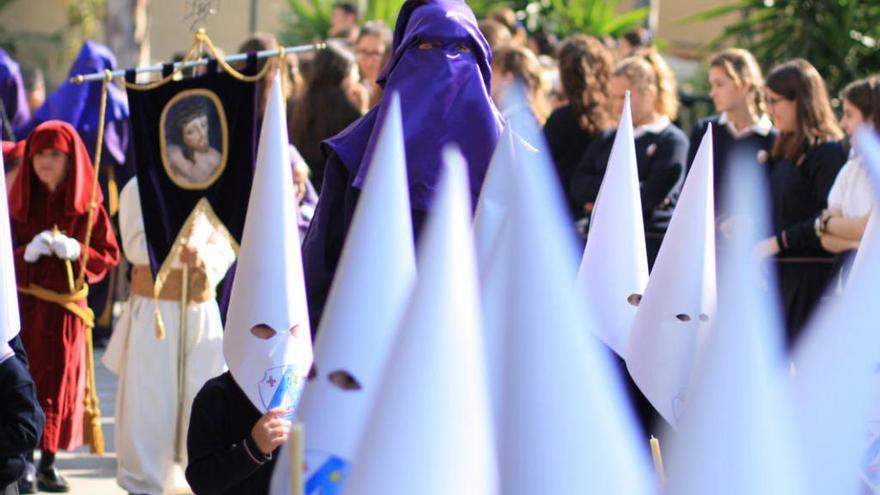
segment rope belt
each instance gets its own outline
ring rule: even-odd
[[[31,296],[43,301],[55,304],[61,307],[81,319],[87,328],[94,328],[95,324],[95,319],[94,312],[88,307],[79,306],[79,303],[87,300],[89,290],[87,285],[83,285],[82,288],[74,293],[59,293],[39,286],[32,283],[29,287],[18,287],[18,292]]]
[[[188,303],[203,303],[215,299],[216,295],[214,289],[210,285],[204,268],[189,268]],[[147,298],[154,298],[154,281],[150,267],[146,265],[134,265],[132,269],[130,290],[132,295]],[[161,291],[155,298],[159,300],[180,302],[182,297],[182,280],[183,274],[181,269],[172,269],[168,274]]]

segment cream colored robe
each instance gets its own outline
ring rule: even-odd
[[[179,490],[180,471],[174,464],[174,443],[178,409],[177,377],[180,322],[180,302],[159,300],[158,304],[167,336],[161,341],[156,336],[154,299],[131,295],[117,323],[103,360],[104,364],[119,377],[116,408],[115,443],[118,463],[117,482],[126,492],[160,494]],[[217,302],[212,301],[189,304],[187,316],[185,392],[182,436],[184,460],[181,467],[185,468],[185,443],[191,405],[195,395],[207,380],[226,370],[222,350],[222,325]],[[120,196],[119,219],[123,250],[127,260],[134,265],[147,265],[149,261],[137,181],[133,179],[123,189]],[[204,218],[199,217],[189,241],[196,245],[206,270],[209,283],[214,286],[220,282],[235,259],[235,254],[227,239]],[[174,260],[173,268],[181,268],[180,260]]]

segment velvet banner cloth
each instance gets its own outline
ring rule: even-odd
[[[236,79],[224,72],[218,72],[216,62],[211,62],[205,75],[171,82],[146,91],[128,90],[138,182],[151,267],[155,277],[171,250],[182,228],[198,202],[205,198],[213,211],[236,241],[240,242],[253,177],[256,145],[256,96],[254,84]],[[185,130],[175,130],[175,112],[182,127],[193,132],[203,132],[201,145],[190,141],[199,151],[180,141],[186,141]],[[255,74],[256,60],[252,53],[244,74]],[[193,120],[200,121],[201,131],[188,127]],[[191,103],[200,108],[189,112],[184,108]],[[130,70],[126,77],[133,82],[134,74]],[[195,119],[183,116],[188,113],[198,115]]]
[[[17,283],[22,288],[32,284],[63,294],[70,294],[68,276],[64,261],[54,256],[42,256],[34,263],[26,263],[23,258],[26,247],[37,234],[57,226],[64,234],[80,242],[83,254],[93,176],[93,168],[84,145],[75,130],[68,123],[49,121],[37,127],[26,142],[24,163],[13,184],[9,200]],[[58,305],[28,295],[18,294],[22,326],[21,336],[30,360],[30,370],[36,384],[39,401],[47,417],[40,448],[50,452],[78,447],[82,443],[85,375],[85,328],[82,320]],[[94,283],[103,278],[108,268],[118,263],[119,250],[98,192],[98,208],[92,223],[92,234],[86,271],[86,283]],[[62,184],[53,193],[37,178],[33,168],[33,156],[39,151],[50,147],[69,154],[67,174]],[[79,272],[79,262],[72,263],[75,274]],[[85,307],[86,301],[79,301],[80,306]]]

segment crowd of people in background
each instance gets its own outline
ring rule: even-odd
[[[819,71],[805,59],[782,60],[774,67],[760,67],[751,53],[739,48],[725,48],[707,58],[709,94],[717,113],[700,120],[689,130],[677,126],[680,99],[675,75],[653,44],[644,28],[615,39],[576,34],[560,40],[551,32],[527,32],[511,8],[497,7],[478,26],[492,52],[492,97],[499,107],[515,83],[524,88],[531,113],[540,124],[576,229],[586,237],[627,93],[631,110],[649,267],[657,255],[699,143],[710,127],[713,134],[718,249],[722,249],[734,218],[724,211],[720,197],[736,157],[746,152],[765,167],[773,233],[754,248],[757,255],[775,258],[789,346],[793,346],[821,297],[844,283],[853,255],[866,228],[873,203],[867,172],[850,144],[858,127],[880,125],[880,76],[853,81],[838,95],[830,95]],[[289,141],[296,151],[292,164],[300,201],[316,201],[325,183],[326,142],[381,104],[388,74],[382,71],[392,54],[392,30],[382,21],[361,19],[357,4],[343,1],[335,5],[325,48],[310,53],[288,54],[285,65],[276,59],[260,62],[278,65],[286,89]],[[12,204],[14,238],[26,264],[53,252],[52,238],[34,247],[31,238],[61,221],[50,215],[39,225],[29,221],[26,201],[29,193],[54,198],[54,188],[87,173],[89,157],[78,149],[85,146],[94,158],[94,123],[83,120],[64,126],[39,126],[47,120],[66,118],[54,112],[42,73],[23,57],[17,62],[0,49],[0,96],[6,183]],[[38,474],[41,488],[62,491],[69,487],[52,462],[57,449],[75,447],[81,432],[69,430],[79,396],[81,356],[70,354],[71,343],[47,359],[67,364],[57,369],[42,364],[41,344],[61,337],[22,332],[39,398],[47,414]],[[123,236],[114,244],[110,221],[100,218],[109,235],[92,259],[95,280],[116,261],[118,243],[131,263],[145,265],[145,253],[132,254],[140,240]],[[75,173],[54,179],[50,186],[29,184],[40,177],[41,152],[57,140],[76,158]],[[273,35],[259,32],[237,47],[239,53],[275,49],[280,45]],[[129,137],[120,130],[108,157],[115,166],[125,166]],[[262,119],[275,71],[258,84],[258,120]],[[91,56],[111,69],[114,63],[105,47],[97,47]],[[70,195],[68,207],[83,215],[86,200]],[[75,333],[72,323],[57,324],[57,331]],[[115,214],[116,205],[106,204],[102,214]],[[42,311],[22,303],[23,313]],[[138,224],[137,215],[120,223]],[[832,98],[842,103],[835,112]],[[63,276],[53,283],[67,285]]]

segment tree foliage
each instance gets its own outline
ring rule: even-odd
[[[780,62],[799,57],[809,60],[825,78],[833,96],[849,82],[868,75],[880,67],[880,4],[877,0],[740,0],[739,2],[700,13],[686,20],[697,21],[714,19],[732,13],[740,13],[740,19],[728,25],[712,45],[735,45],[751,50],[766,71]]]
[[[577,32],[598,35],[618,35],[643,23],[648,13],[648,8],[644,7],[620,14],[619,9],[622,0],[546,0],[534,1],[514,0],[506,3],[488,0],[469,0],[469,4],[479,18],[483,18],[493,7],[508,6],[514,9],[530,30],[541,30],[555,33],[561,37]],[[334,0],[287,0],[293,14],[281,36],[283,42],[292,44],[310,42],[324,38],[329,28]],[[393,28],[403,0],[366,0],[362,20],[383,20]]]

